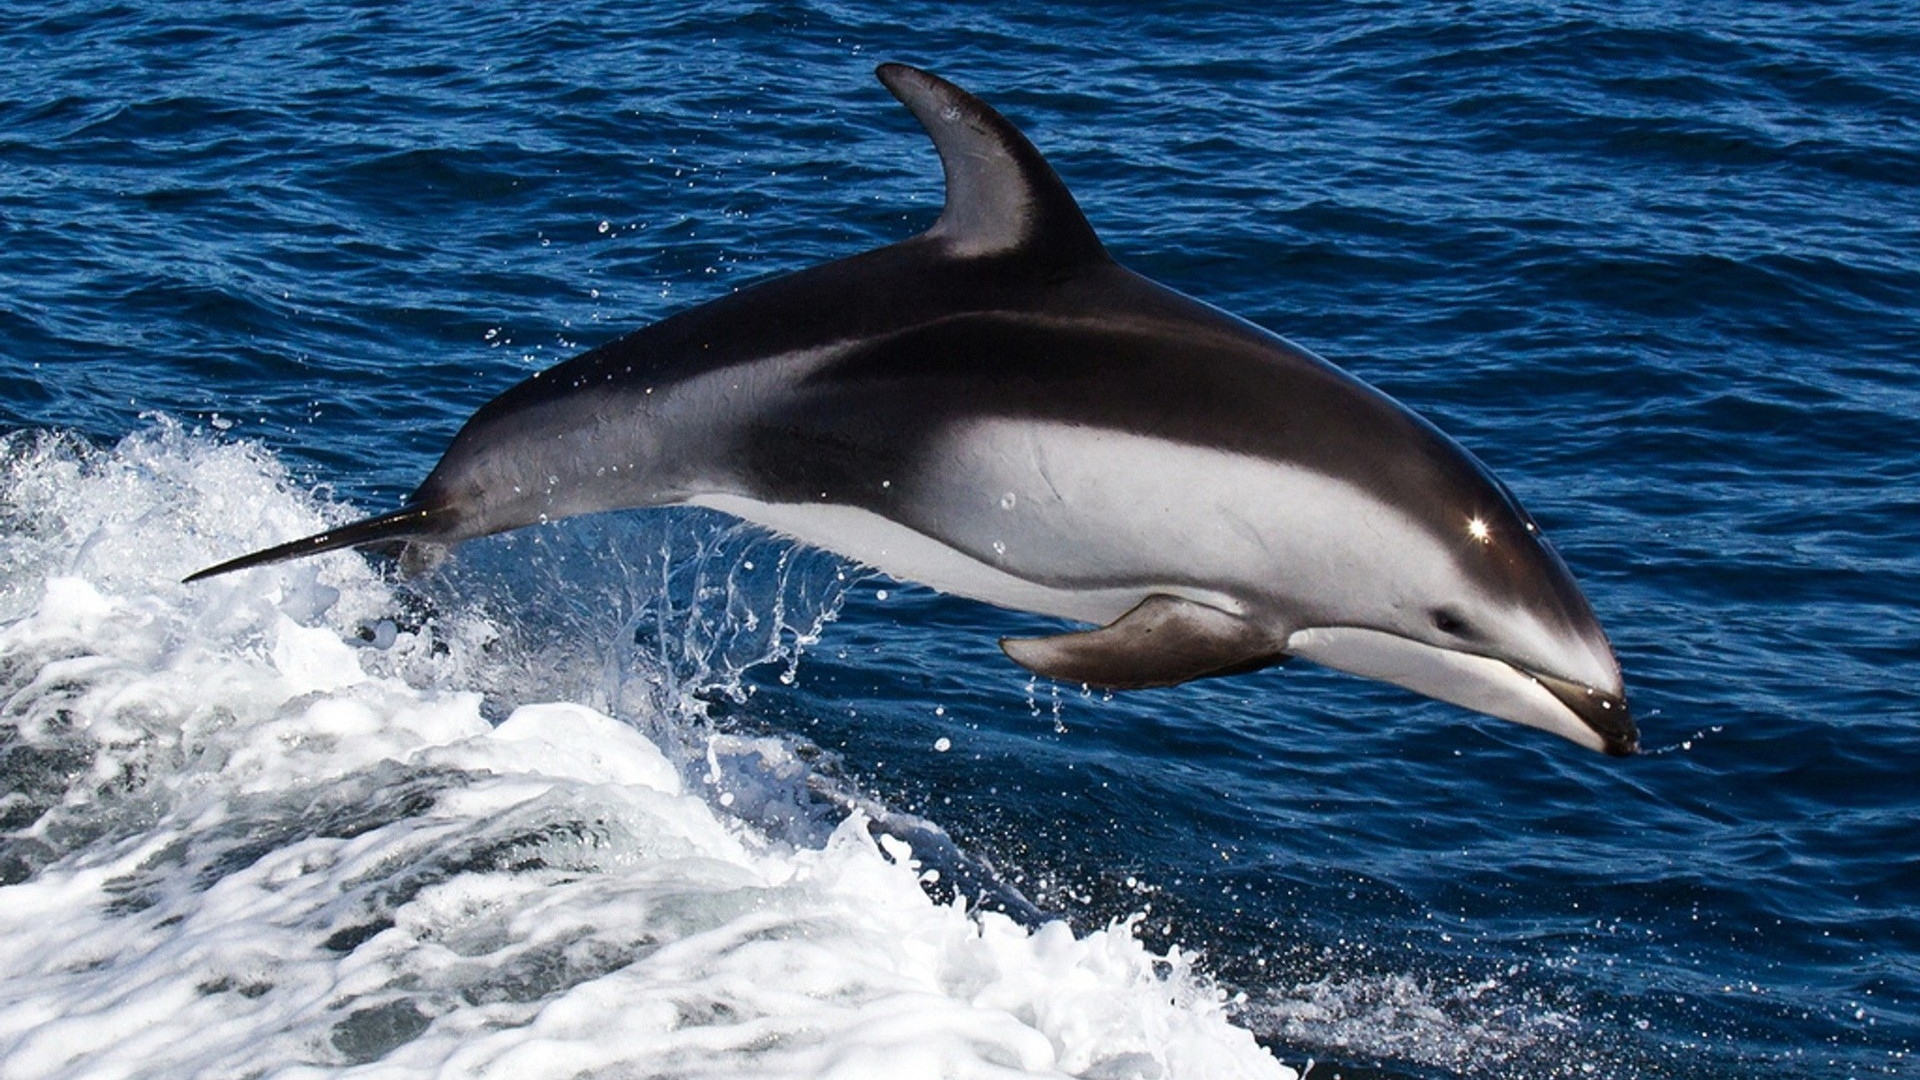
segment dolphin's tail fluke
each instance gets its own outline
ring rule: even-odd
[[[353,547],[386,541],[401,541],[440,534],[450,514],[443,507],[409,506],[395,512],[362,520],[337,528],[238,557],[198,571],[183,580],[188,583],[202,579],[259,566],[348,547]]]

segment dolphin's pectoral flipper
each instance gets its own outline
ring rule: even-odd
[[[1040,638],[1001,640],[1001,646],[1010,658],[1036,674],[1105,689],[1135,689],[1173,685],[1204,677],[1235,674],[1270,666],[1286,658],[1266,632],[1242,618],[1211,606],[1156,593],[1104,628]]]

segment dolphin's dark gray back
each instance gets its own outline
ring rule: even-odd
[[[1270,333],[1134,274],[1112,261],[1065,184],[1026,137],[988,104],[943,79],[905,65],[885,64],[876,75],[925,128],[940,155],[947,188],[942,213],[927,231],[898,243],[765,281],[668,317],[526,379],[477,410],[401,510],[204,569],[197,578],[343,547],[397,541],[442,545],[582,512],[666,504],[717,491],[771,502],[832,501],[869,509],[931,531],[939,527],[911,483],[911,467],[941,431],[981,416],[1020,417],[1156,434],[1180,442],[1304,464],[1333,476],[1387,456],[1382,450],[1452,445],[1444,436],[1358,380]],[[1424,490],[1492,482],[1462,454],[1409,453],[1423,470],[1396,477],[1353,476],[1415,498]],[[903,463],[883,487],[872,462]]]

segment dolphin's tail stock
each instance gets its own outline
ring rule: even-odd
[[[410,573],[429,567],[436,562],[441,546],[429,538],[443,534],[453,514],[445,507],[412,505],[391,513],[361,520],[343,526],[238,557],[198,571],[183,580],[188,583],[219,575],[343,548],[387,542],[400,542],[404,544],[400,555],[403,569]]]

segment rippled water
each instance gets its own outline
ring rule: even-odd
[[[939,7],[806,4],[387,7],[271,4],[43,4],[0,13],[0,428],[73,431],[103,447],[174,417],[205,441],[257,443],[297,479],[370,512],[396,504],[474,408],[527,372],[729,288],[912,234],[940,205],[938,162],[910,119],[870,78],[877,60],[905,59],[952,77],[1003,109],[1049,156],[1113,251],[1135,269],[1305,343],[1430,417],[1491,465],[1549,529],[1615,638],[1651,754],[1622,763],[1361,681],[1302,668],[1108,699],[1028,680],[993,644],[1038,622],[878,579],[842,581],[832,560],[803,553],[786,584],[819,639],[664,713],[663,746],[715,729],[818,750],[838,795],[928,820],[959,844],[955,861],[1087,931],[1135,913],[1151,947],[1181,946],[1234,995],[1236,1019],[1308,1076],[1609,1076],[1910,1075],[1920,1026],[1920,844],[1914,837],[1920,646],[1920,24],[1897,4],[1376,4]],[[538,694],[634,706],[645,687],[713,686],[686,575],[781,557],[711,517],[683,514],[674,523],[584,522],[470,547],[439,592],[508,598],[508,632],[577,643],[571,660],[467,674],[494,712]],[[58,785],[59,763],[15,757],[15,786]],[[771,594],[748,594],[740,611],[772,618]]]

